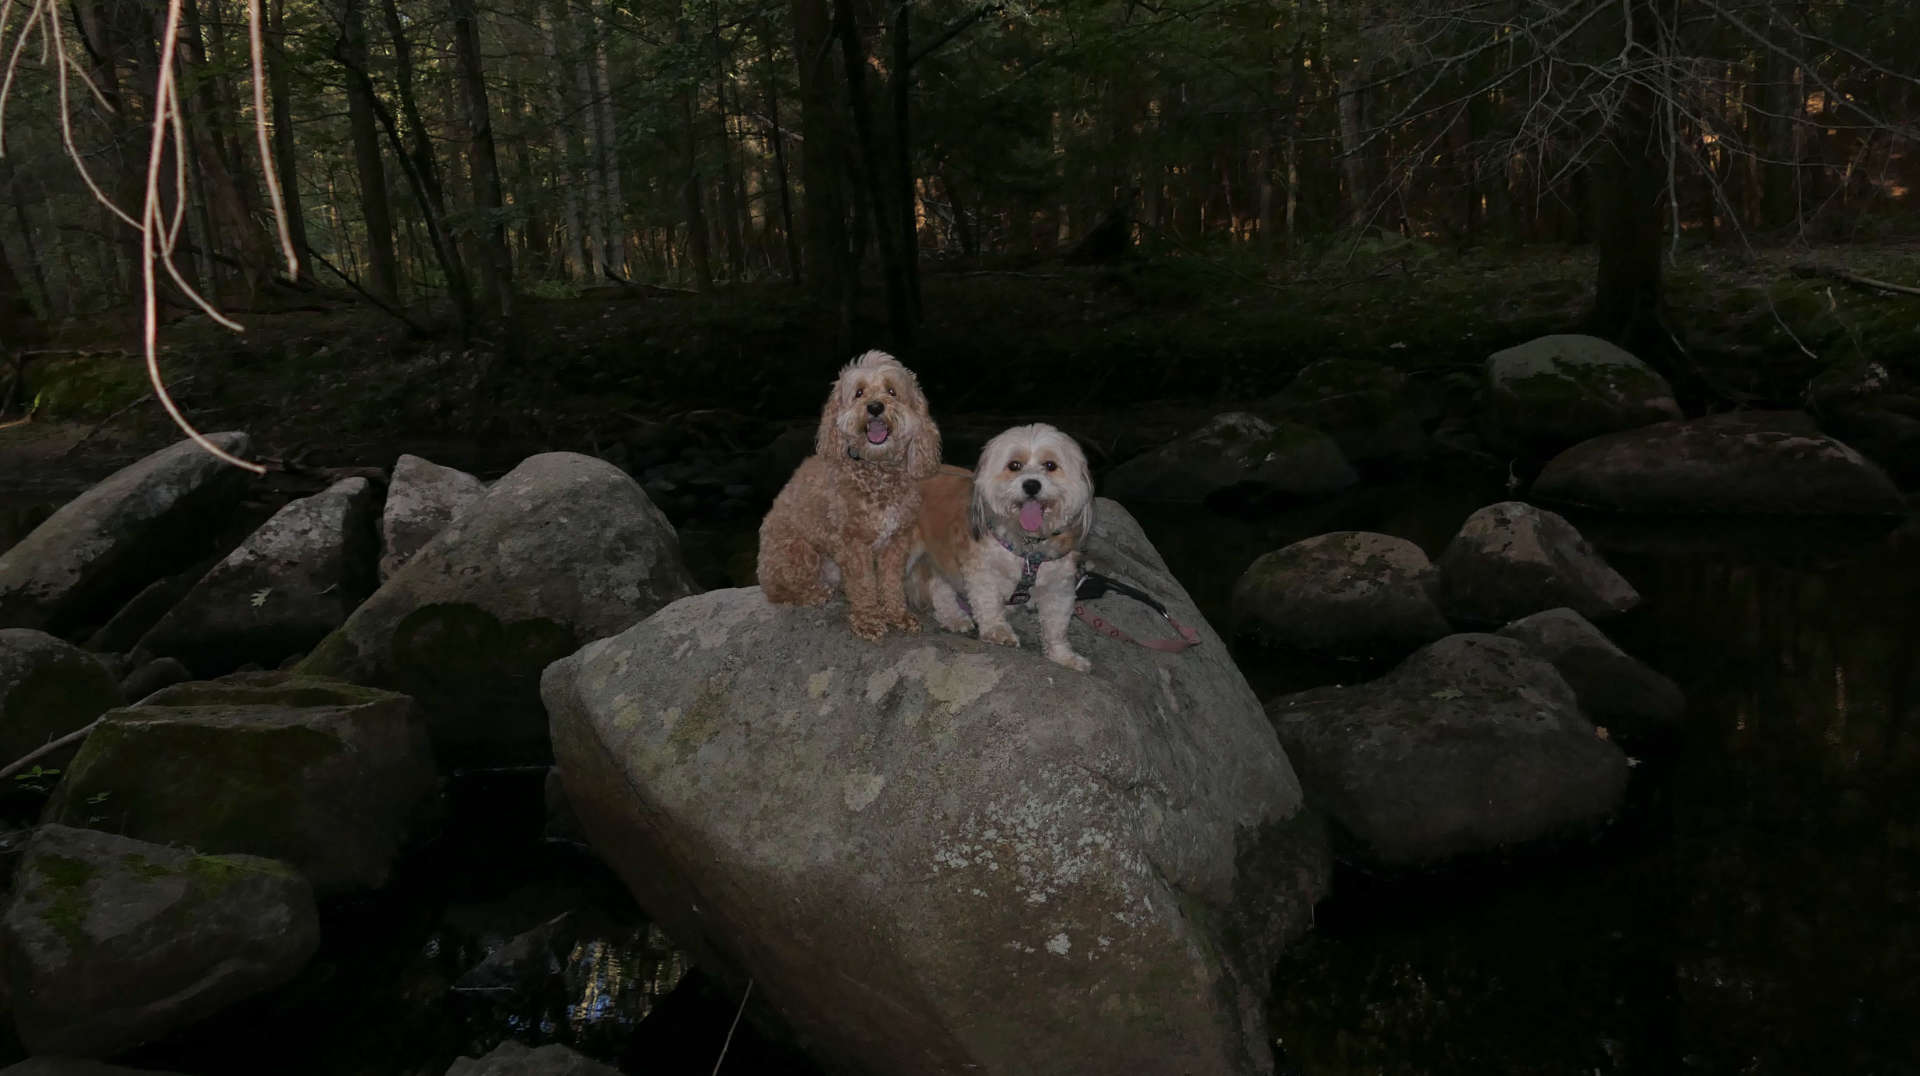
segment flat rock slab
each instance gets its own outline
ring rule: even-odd
[[[169,1033],[289,980],[318,948],[319,925],[311,889],[299,873],[281,862],[243,855],[209,856],[93,830],[46,824],[36,832],[19,869],[13,898],[1,921],[15,1024],[22,1041],[33,1053],[103,1058]]]
[[[1309,803],[1327,814],[1351,840],[1355,858],[1386,868],[1416,868],[1598,828],[1617,810],[1630,769],[1619,747],[1599,737],[1579,709],[1574,693],[1557,671],[1518,641],[1491,635],[1459,634],[1426,646],[1379,680],[1356,685],[1325,687],[1271,699],[1265,707],[1301,777]]]
[[[542,682],[566,795],[591,841],[665,930],[710,960],[742,969],[830,1063],[858,1071],[934,1074],[1270,1073],[1264,1006],[1275,955],[1305,928],[1328,875],[1324,848],[1272,729],[1224,647],[1126,512],[1102,499],[1089,551],[1102,570],[1149,590],[1203,636],[1200,646],[1174,656],[1099,636],[1076,623],[1073,643],[1094,662],[1090,675],[1051,664],[1031,645],[1013,650],[938,631],[868,643],[849,634],[842,609],[774,607],[754,588],[714,592],[674,603],[621,635],[590,645],[548,669]],[[1143,606],[1103,599],[1100,614],[1136,636],[1166,631]]]
[[[31,627],[66,636],[81,628],[102,625],[124,601],[153,580],[182,568],[196,556],[244,490],[249,473],[218,460],[191,441],[183,441],[123,468],[72,500],[0,557],[0,627]],[[208,439],[230,453],[245,455],[249,442],[244,432],[213,433]]]
[[[187,683],[163,689],[137,706],[114,711],[88,738],[48,807],[48,819],[68,824],[106,826],[137,838],[221,853],[245,853],[283,859],[303,871],[323,894],[383,886],[410,836],[425,822],[437,791],[437,778],[424,720],[407,697],[336,681],[279,674],[241,674],[229,680]]]
[[[222,674],[246,664],[275,668],[290,656],[303,654],[338,626],[374,588],[376,489],[363,477],[344,478],[321,493],[289,502],[210,570],[140,641],[139,648],[155,655],[177,657],[202,677]]]
[[[464,1057],[457,1059],[444,1076],[620,1076],[620,1070],[593,1060],[562,1044],[550,1044],[535,1048],[515,1041],[506,1041],[480,1058]]]
[[[1906,508],[1898,489],[1882,470],[1848,446],[1819,432],[1812,419],[1802,412],[1739,412],[1660,424],[1595,438],[1573,446],[1549,462],[1533,484],[1533,496],[1556,503],[1614,511],[1659,514],[1857,515],[1872,516],[1904,515]]]

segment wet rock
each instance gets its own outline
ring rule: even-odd
[[[1671,725],[1685,714],[1685,697],[1674,682],[1621,650],[1587,620],[1572,609],[1560,608],[1534,614],[1507,624],[1497,634],[1523,642],[1536,655],[1552,663],[1576,694],[1582,712],[1595,723],[1627,736],[1644,735]]]
[[[1665,378],[1626,351],[1605,340],[1591,336],[1566,334],[1545,336],[1491,355],[1485,364],[1492,417],[1501,435],[1510,443],[1522,448],[1561,448],[1603,434],[1681,418],[1682,413]]]
[[[1304,367],[1287,387],[1263,403],[1262,414],[1301,423],[1327,432],[1350,462],[1403,461],[1419,457],[1426,443],[1418,409],[1409,406],[1409,385],[1406,373],[1384,364],[1361,359],[1335,358],[1317,361]]]
[[[1308,801],[1351,837],[1355,858],[1386,868],[1412,868],[1594,829],[1616,811],[1627,783],[1628,761],[1617,746],[1599,737],[1579,710],[1573,691],[1551,665],[1517,641],[1487,634],[1452,635],[1417,652],[1379,680],[1357,685],[1325,687],[1272,699],[1265,707],[1301,777]]]
[[[1532,487],[1535,496],[1548,501],[1617,511],[1685,515],[1709,514],[1898,515],[1906,511],[1899,492],[1883,471],[1848,446],[1820,433],[1809,416],[1799,412],[1741,412],[1657,425],[1595,438],[1566,450],[1547,464]]]
[[[533,456],[502,478],[419,551],[299,666],[302,671],[390,688],[412,695],[427,712],[442,759],[487,763],[543,759],[551,753],[537,687],[540,669],[588,641],[617,633],[666,604],[697,589],[681,558],[675,530],[632,479],[604,461],[568,452]]]
[[[111,672],[96,657],[41,631],[21,628],[0,629],[0,765],[21,757],[55,739],[81,728],[108,710],[121,704],[124,698]],[[73,755],[70,749],[59,756],[41,760],[41,766],[56,768]]]
[[[288,980],[305,964],[318,945],[318,922],[311,889],[299,873],[281,862],[244,855],[205,855],[88,829],[46,824],[38,830],[20,865],[15,892],[1,922],[16,1027],[22,1041],[33,1053],[102,1058],[160,1037]]]
[[[1878,405],[1880,400],[1833,407],[1823,418],[1823,427],[1884,469],[1890,476],[1907,489],[1920,488],[1920,417]]]
[[[1264,642],[1333,655],[1367,656],[1408,651],[1449,634],[1450,628],[1434,599],[1440,576],[1419,547],[1403,539],[1370,532],[1340,531],[1306,539],[1259,557],[1236,582],[1231,597],[1235,631]]]
[[[510,1039],[480,1058],[461,1057],[447,1071],[446,1076],[620,1076],[618,1069],[595,1061],[564,1045],[552,1043],[535,1049]]]
[[[1035,1074],[1139,1071],[1143,1058],[1165,1072],[1250,1073],[1270,1070],[1264,1007],[1274,955],[1306,928],[1328,864],[1285,757],[1232,659],[1130,517],[1104,500],[1090,545],[1094,560],[1157,595],[1205,641],[1182,655],[1160,654],[1073,627],[1092,674],[1065,671],[1030,646],[1012,650],[937,631],[867,643],[845,632],[842,609],[772,607],[755,588],[719,591],[676,602],[619,636],[592,644],[547,669],[542,685],[568,797],[593,843],[658,922],[703,960],[740,969],[833,1062],[854,1071]],[[1136,637],[1165,631],[1148,610],[1114,602],[1100,613]]]
[[[155,692],[167,687],[192,680],[192,673],[178,660],[169,656],[145,662],[125,676],[120,683],[121,692],[126,699],[136,702],[143,700]]]
[[[512,938],[455,981],[451,989],[457,992],[484,993],[510,993],[526,990],[531,984],[560,974],[566,964],[566,949],[573,945],[577,933],[572,912],[566,912]]]
[[[1463,624],[1493,626],[1546,609],[1567,606],[1590,618],[1625,612],[1640,603],[1639,593],[1605,561],[1563,516],[1522,502],[1508,501],[1487,506],[1472,513],[1439,559],[1441,605],[1448,616]]]
[[[300,868],[322,894],[383,886],[404,846],[431,809],[438,784],[424,721],[405,696],[340,682],[275,673],[254,673],[168,687],[136,706],[115,711],[89,737],[48,807],[48,819],[76,826],[99,825],[140,839],[191,846],[209,852],[271,856]]]
[[[289,502],[195,584],[188,594],[140,640],[140,648],[157,655],[177,657],[202,676],[222,674],[249,662],[272,668],[289,656],[306,651],[341,624],[372,588],[375,539],[373,527],[377,490],[363,477],[340,480],[322,493]]]
[[[222,462],[189,441],[183,441],[117,471],[60,509],[12,548],[0,554],[0,627],[32,627],[63,636],[81,627],[102,624],[125,601],[154,579],[180,569],[201,552],[244,490],[248,473]],[[244,455],[249,445],[245,433],[210,434],[211,440],[228,452]]]
[[[378,578],[381,583],[392,577],[414,554],[440,532],[453,517],[484,495],[486,485],[473,475],[408,454],[400,455],[393,468],[380,524],[382,550],[378,564]]]
[[[1331,438],[1316,429],[1287,421],[1276,425],[1245,412],[1222,413],[1193,434],[1119,464],[1108,473],[1102,485],[1103,494],[1124,502],[1200,503],[1231,490],[1235,495],[1304,497],[1330,494],[1356,483],[1358,476]]]

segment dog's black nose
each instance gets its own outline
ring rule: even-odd
[[[1022,487],[1028,497],[1036,497],[1040,492],[1043,484],[1037,479],[1029,478],[1022,483]]]
[[[868,403],[867,410],[870,415],[879,416],[884,410],[885,406],[883,402],[878,400]]]

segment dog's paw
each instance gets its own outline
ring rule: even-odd
[[[849,615],[849,628],[855,636],[875,643],[884,637],[888,626],[884,618],[868,614]]]
[[[1048,658],[1058,664],[1081,673],[1089,673],[1092,666],[1091,661],[1083,656],[1070,650],[1049,652]]]
[[[936,614],[936,619],[942,629],[946,631],[958,634],[968,634],[973,632],[977,626],[969,616],[942,617]]]
[[[918,617],[909,612],[904,612],[888,619],[888,626],[897,629],[905,634],[918,634],[921,630],[921,625]]]
[[[1000,646],[1019,647],[1018,637],[1008,625],[997,625],[982,629],[979,636],[981,641]]]

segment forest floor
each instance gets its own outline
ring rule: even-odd
[[[852,348],[842,346],[834,319],[785,283],[762,282],[697,294],[607,284],[567,298],[523,299],[524,337],[517,359],[488,339],[462,346],[443,333],[418,334],[380,310],[329,293],[289,310],[238,314],[247,331],[235,335],[199,314],[175,318],[162,330],[163,368],[182,407],[202,429],[248,429],[257,455],[329,466],[388,466],[401,450],[493,475],[535,450],[570,449],[621,458],[658,441],[691,439],[720,449],[749,451],[814,415],[839,363],[887,336],[877,293],[861,313]],[[1535,247],[1449,252],[1411,241],[1372,240],[1309,260],[1271,264],[1230,256],[1173,255],[1080,269],[1053,262],[995,266],[928,265],[923,276],[924,321],[914,347],[899,349],[921,376],[937,417],[988,421],[1067,416],[1102,441],[1095,461],[1173,436],[1205,415],[1276,393],[1307,363],[1327,357],[1366,358],[1472,386],[1487,354],[1543,333],[1578,331],[1595,273],[1589,250]],[[1710,246],[1684,245],[1668,267],[1672,333],[1723,398],[1692,404],[1799,406],[1809,380],[1826,370],[1876,360],[1920,381],[1920,298],[1791,275],[1789,265],[1816,263],[1908,285],[1920,283],[1920,239],[1746,254]],[[149,394],[131,312],[66,322],[30,368],[29,397],[40,401],[33,423],[0,430],[0,487],[79,484],[177,436]],[[422,304],[409,313],[420,324],[444,324],[444,314]]]

